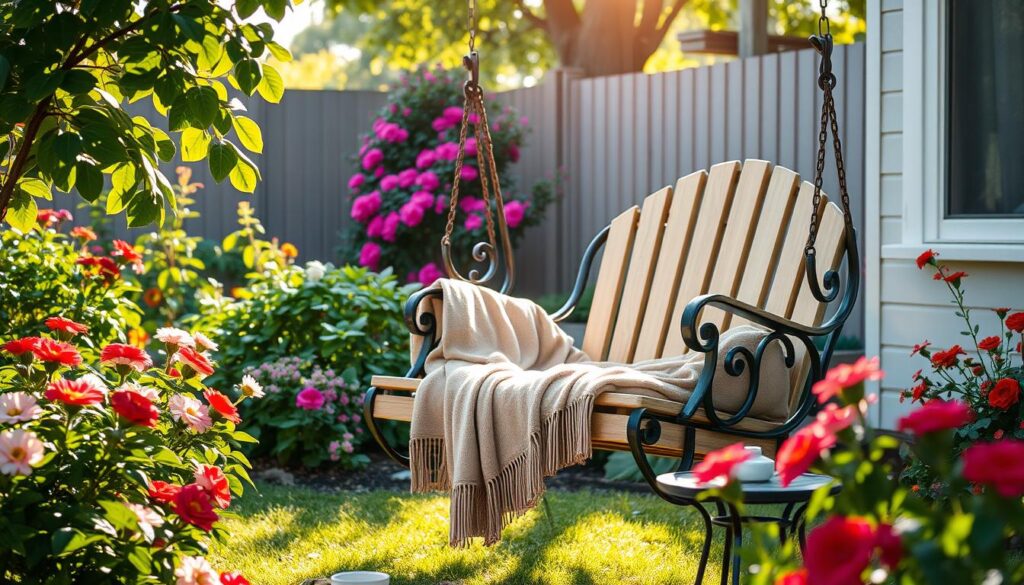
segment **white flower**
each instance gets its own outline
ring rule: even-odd
[[[169,399],[168,404],[168,408],[174,420],[183,422],[192,430],[198,433],[202,433],[212,427],[212,421],[208,407],[198,400],[192,397],[181,394],[176,394]]]
[[[191,348],[195,347],[195,341],[189,333],[181,329],[170,327],[157,328],[154,338],[168,345],[172,345],[180,347],[187,347]]]
[[[37,437],[35,433],[18,429],[3,431],[0,435],[0,473],[8,475],[31,475],[33,466],[42,460],[44,452],[43,444]]]
[[[260,398],[264,396],[264,392],[262,386],[250,375],[244,375],[240,384],[239,385],[239,389],[244,396],[252,398]]]
[[[305,274],[306,280],[313,282],[317,282],[321,280],[325,274],[326,266],[320,261],[313,260],[306,263]]]
[[[144,386],[134,382],[128,382],[115,389],[121,391],[131,391],[143,396],[151,401],[157,401],[159,398],[159,391],[155,388]]]
[[[159,513],[151,508],[139,504],[131,503],[124,504],[135,514],[140,529],[150,542],[154,539],[154,528],[164,525],[164,520]]]
[[[219,349],[219,345],[211,340],[204,334],[200,332],[194,332],[192,335],[196,348],[202,351],[216,351]]]
[[[34,419],[40,414],[41,410],[38,406],[35,398],[24,392],[14,392],[0,395],[0,423],[9,423],[22,422]]]
[[[102,378],[94,374],[86,374],[77,379],[78,381],[83,382],[105,394],[109,393],[110,389]]]
[[[220,578],[218,574],[204,557],[196,557],[188,556],[182,558],[179,566],[175,571],[176,581],[176,585],[220,585]]]

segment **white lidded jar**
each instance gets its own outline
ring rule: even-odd
[[[774,460],[763,455],[761,447],[757,446],[745,446],[745,450],[750,453],[750,457],[738,465],[735,470],[735,477],[742,482],[764,482],[768,481],[773,477],[774,473],[775,464]]]

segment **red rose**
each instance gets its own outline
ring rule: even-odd
[[[44,393],[44,397],[52,401],[57,401],[76,406],[87,406],[101,403],[104,398],[103,389],[87,378],[76,380],[70,380],[62,378],[48,384],[47,389]]]
[[[912,350],[911,354],[912,356],[925,350],[931,345],[929,341],[925,340],[922,344],[915,344]]]
[[[197,374],[201,377],[212,375],[215,369],[207,358],[193,349],[188,347],[181,347],[175,355],[175,361],[179,362]],[[189,372],[184,372],[186,377],[190,377]]]
[[[159,416],[159,412],[150,399],[136,392],[128,390],[114,392],[111,397],[111,405],[114,411],[123,418],[133,424],[148,427],[155,427]]]
[[[139,372],[143,372],[153,365],[151,359],[145,351],[137,347],[130,345],[117,343],[113,343],[104,347],[101,353],[101,363],[117,367],[122,366],[133,369]]]
[[[926,382],[922,381],[919,384],[912,388],[912,402],[922,401],[921,400],[928,388]]]
[[[836,441],[835,435],[827,432],[827,429],[815,421],[786,439],[779,449],[776,456],[776,469],[783,486],[787,486],[796,478],[808,470],[818,458],[822,452],[834,445]]]
[[[931,362],[934,367],[939,368],[946,368],[954,366],[957,362],[959,355],[966,355],[966,353],[961,346],[957,344],[947,350],[935,352],[931,357]]]
[[[174,500],[174,512],[185,522],[208,532],[212,529],[212,526],[219,518],[213,507],[212,498],[208,492],[200,486],[195,484],[190,484],[181,488]]]
[[[893,570],[899,563],[903,556],[903,546],[900,538],[891,525],[887,524],[880,524],[875,528],[876,545],[880,550],[880,559],[882,563]]]
[[[13,355],[18,356],[33,351],[36,346],[39,342],[41,338],[33,336],[31,337],[26,337],[6,342],[2,347],[7,352]]]
[[[702,483],[707,483],[723,477],[727,482],[732,474],[733,468],[750,457],[751,453],[745,449],[742,442],[737,442],[707,454],[703,460],[694,467],[692,471],[695,478]]]
[[[973,420],[973,413],[968,405],[955,400],[946,402],[940,399],[935,399],[926,403],[921,407],[898,420],[898,431],[908,431],[916,435],[921,435],[929,433],[958,428]]]
[[[978,344],[978,349],[986,351],[990,351],[994,350],[998,348],[1000,344],[1000,338],[997,336],[990,336],[981,340]]]
[[[1019,401],[1021,394],[1021,387],[1017,380],[1010,378],[1004,378],[997,381],[994,386],[989,392],[988,397],[989,404],[993,407],[1002,410],[1006,410]]]
[[[33,355],[41,361],[45,362],[56,363],[66,366],[73,367],[79,365],[82,359],[76,348],[71,344],[47,338],[40,338],[32,349]]]
[[[89,268],[94,268],[95,270],[90,272],[90,276],[98,276],[102,277],[108,281],[114,280],[120,277],[120,270],[117,264],[112,259],[105,257],[85,257],[77,259],[76,264]]]
[[[76,322],[72,320],[57,316],[46,319],[44,323],[51,331],[55,331],[67,334],[71,336],[81,333],[85,333],[89,330],[88,326]]]
[[[934,260],[937,255],[932,249],[928,249],[917,257],[916,264],[919,269],[923,269],[924,266],[928,264],[934,264]]]
[[[808,574],[808,582],[817,585],[862,585],[861,575],[870,563],[876,543],[876,538],[873,528],[866,520],[839,516],[833,516],[808,534],[804,559]]]
[[[249,581],[238,571],[233,571],[229,572],[222,572],[220,575],[220,579],[221,585],[251,585]]]
[[[151,499],[155,501],[169,504],[173,502],[182,488],[178,485],[158,480],[154,480],[150,484],[148,492]]]
[[[1024,495],[1024,465],[1020,465],[1024,457],[1024,440],[1007,439],[992,443],[977,443],[967,448],[963,454],[964,465],[963,475],[968,481],[993,487],[1000,496],[1007,498],[1019,498]]]
[[[242,421],[236,407],[227,396],[213,388],[204,390],[204,394],[209,404],[213,409],[227,420],[237,424]]]
[[[825,378],[814,385],[812,391],[818,398],[819,403],[825,403],[845,389],[862,383],[867,380],[879,380],[885,375],[879,368],[879,358],[875,357],[869,359],[865,356],[861,356],[854,364],[841,364],[830,369],[826,374]]]
[[[1000,308],[994,308],[992,309],[997,315],[1000,319],[1006,318],[1004,317],[1012,310],[1007,307],[998,307]]]
[[[111,255],[116,258],[120,258],[124,263],[133,265],[133,270],[137,273],[141,273],[144,266],[142,261],[143,257],[137,252],[132,245],[122,240],[114,240]]]
[[[1024,332],[1024,312],[1019,312],[1008,316],[1005,321],[1007,329],[1017,332]]]
[[[799,569],[787,572],[781,575],[775,580],[774,585],[808,585],[807,569]]]
[[[215,504],[221,508],[226,508],[229,506],[231,499],[230,487],[227,479],[218,467],[204,464],[199,465],[195,473],[195,484],[203,488],[213,499]]]
[[[967,277],[969,275],[963,271],[958,271],[944,276],[943,279],[946,282],[953,283],[954,285],[958,285],[960,280]]]

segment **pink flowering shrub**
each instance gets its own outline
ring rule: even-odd
[[[351,198],[350,216],[359,225],[349,233],[353,261],[374,271],[390,266],[407,280],[427,285],[444,275],[439,256],[439,240],[446,222],[462,114],[462,73],[421,68],[405,77],[372,124],[372,132],[364,136],[355,171],[347,185]],[[491,100],[488,109],[494,153],[505,203],[505,214],[514,246],[527,227],[539,223],[554,193],[550,181],[536,184],[529,195],[514,183],[507,169],[518,160],[528,120],[519,117],[509,108]],[[458,223],[453,238],[453,250],[466,258],[475,243],[486,239],[477,145],[471,132],[467,140],[465,161],[462,171]]]
[[[354,369],[339,373],[330,368],[323,368],[299,357],[285,357],[246,369],[244,380],[260,388],[265,395],[261,400],[251,403],[246,412],[246,429],[262,440],[256,454],[276,457],[282,463],[300,463],[307,467],[314,467],[328,462],[348,468],[360,466],[368,462],[366,455],[356,453],[356,449],[367,437],[361,422],[363,394]]]
[[[237,406],[250,395],[242,389],[236,399],[204,382],[215,369],[211,354],[216,345],[207,338],[168,328],[156,332],[162,350],[158,365],[144,349],[123,343],[96,343],[90,327],[66,317],[54,316],[39,325],[37,335],[12,339],[0,345],[10,363],[0,367],[0,535],[0,581],[19,583],[249,583],[236,573],[217,573],[204,558],[212,540],[226,537],[218,522],[248,480],[248,461],[237,449],[255,439],[234,427],[240,419]],[[183,576],[201,574],[205,580],[187,580]]]

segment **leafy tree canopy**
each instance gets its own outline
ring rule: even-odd
[[[293,0],[23,0],[0,2],[0,217],[22,230],[36,223],[36,199],[50,199],[53,188],[67,193],[74,189],[87,201],[96,201],[104,187],[104,175],[109,176],[112,189],[107,199],[107,213],[125,213],[131,227],[159,222],[176,206],[171,184],[157,165],[174,157],[177,147],[172,137],[140,116],[131,117],[122,106],[146,98],[165,116],[186,161],[208,160],[215,180],[229,179],[236,188],[252,193],[260,173],[245,152],[262,151],[261,133],[222,80],[247,96],[259,92],[267,101],[279,102],[284,87],[279,73],[261,61],[268,54],[287,61],[290,52],[274,42],[272,24],[244,22],[260,8],[273,19],[282,19]]]

